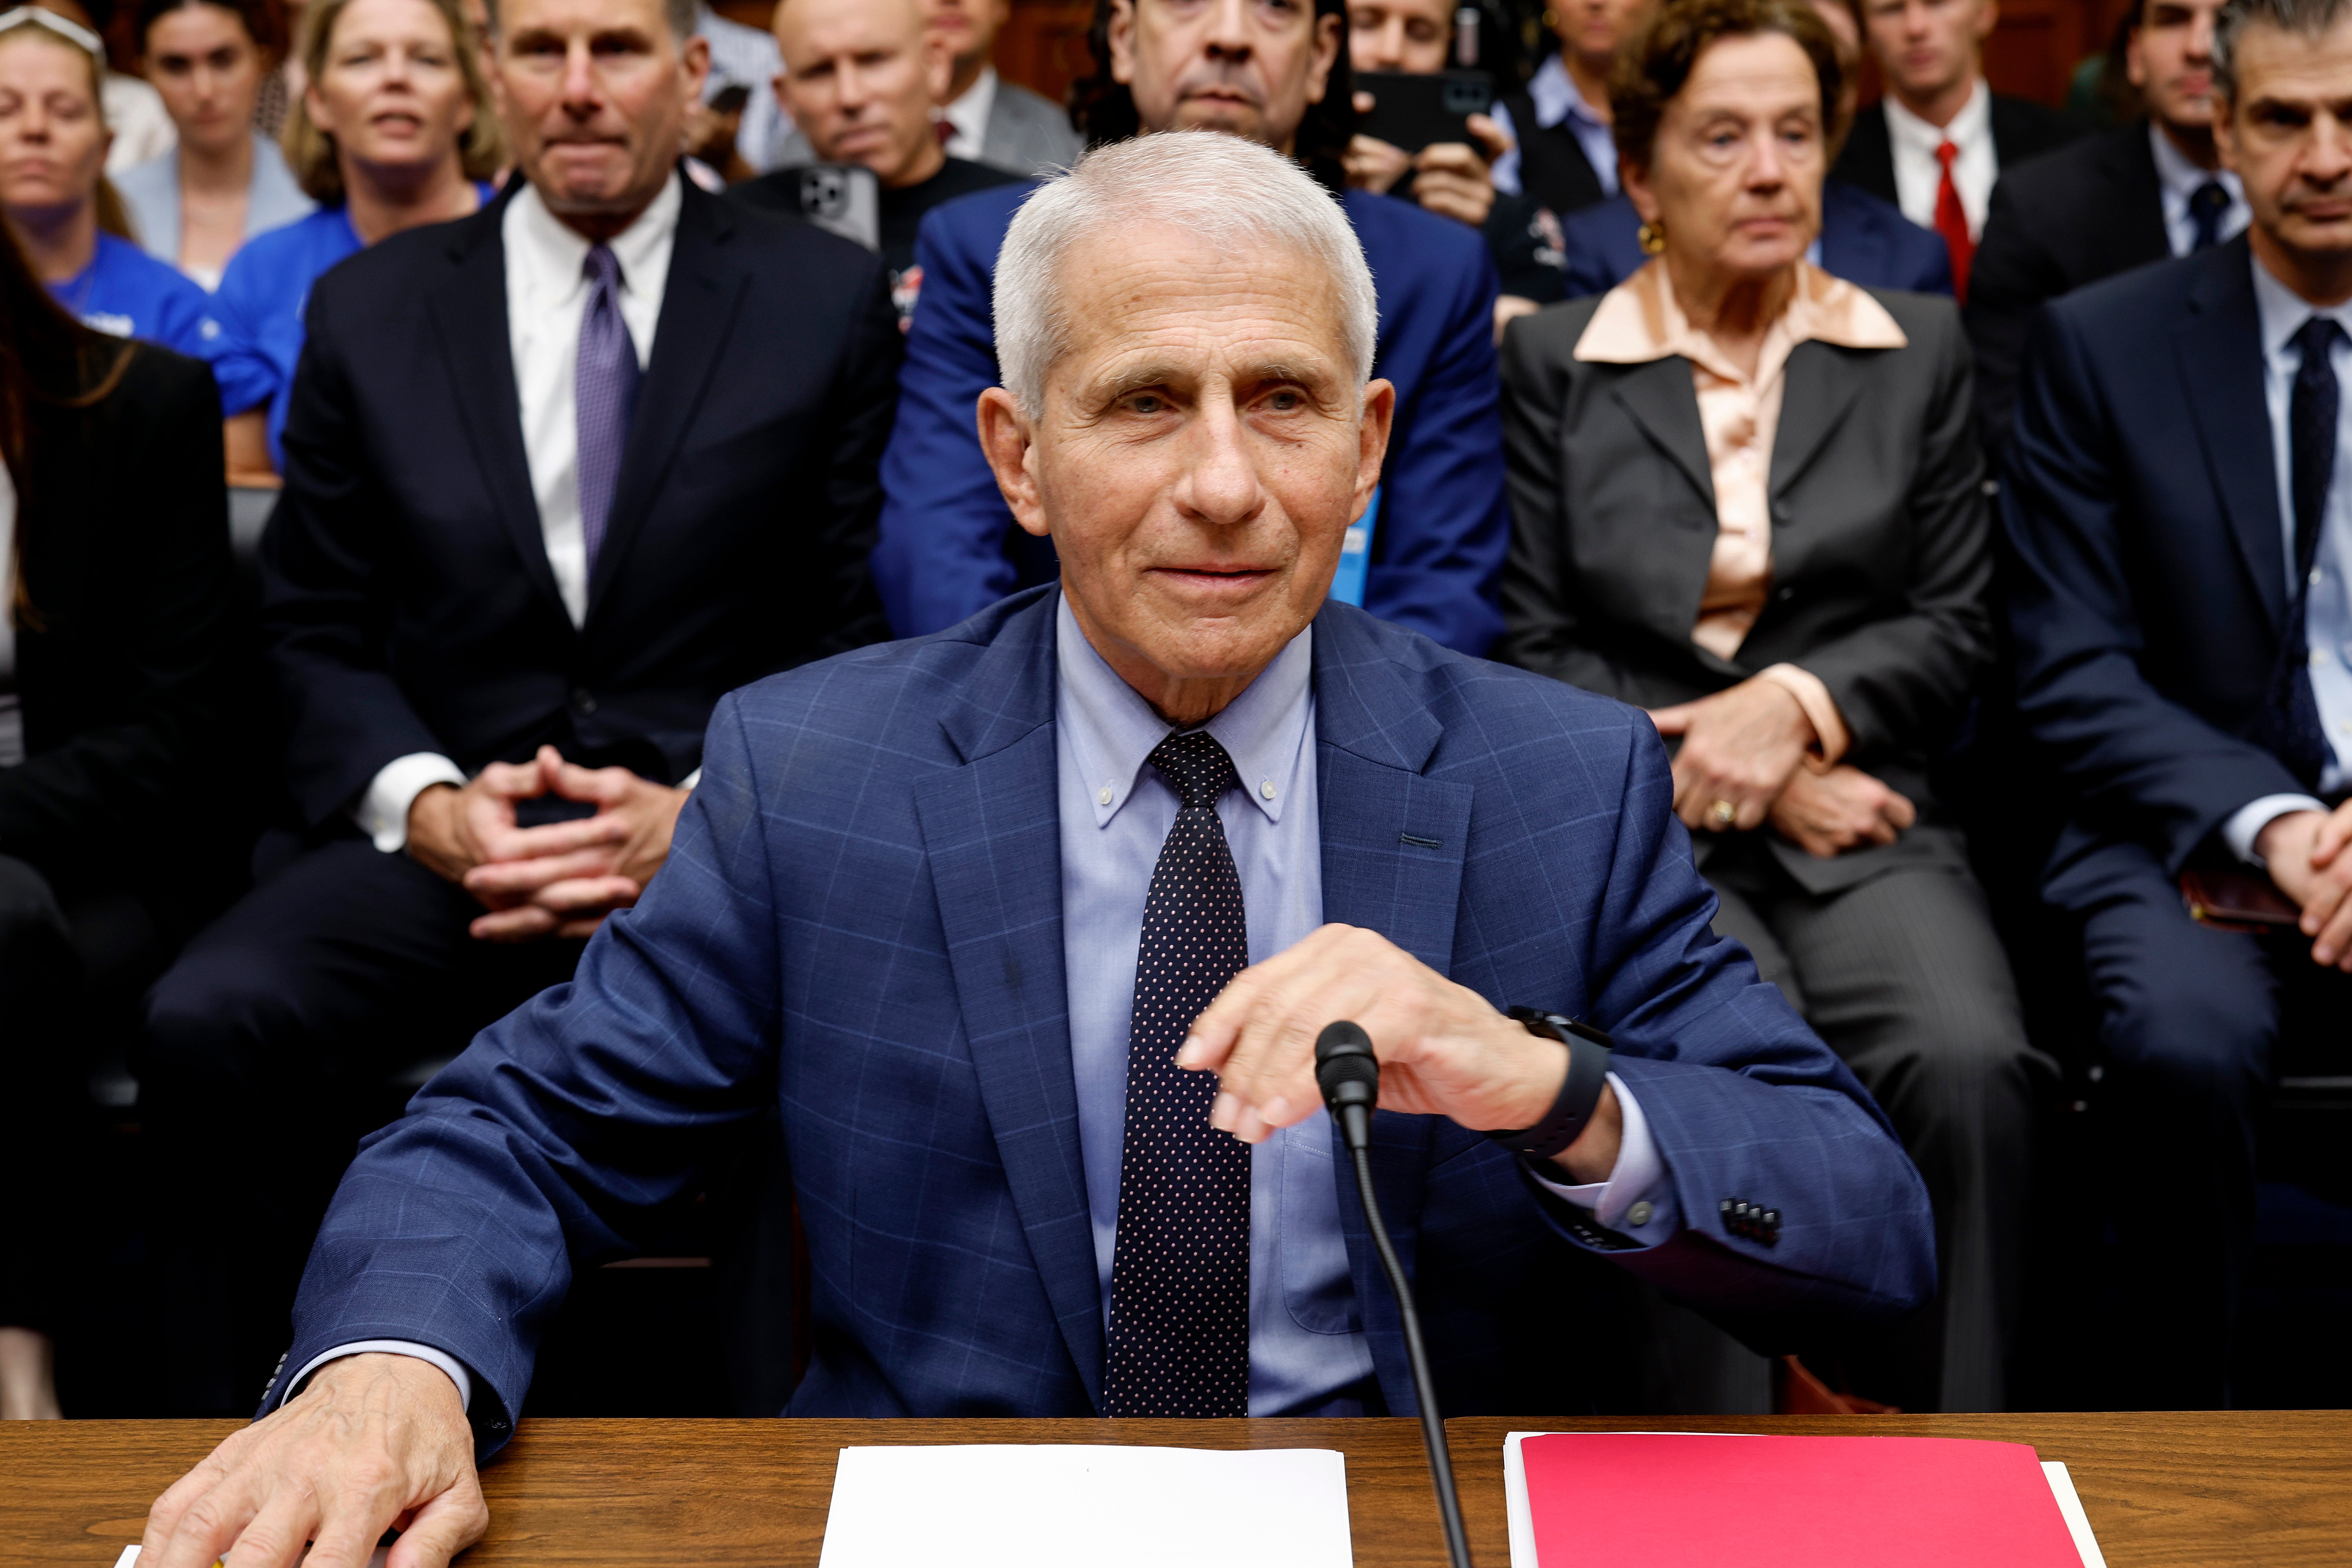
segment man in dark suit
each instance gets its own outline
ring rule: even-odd
[[[1974,267],[1965,320],[1978,357],[1978,395],[1986,438],[1995,447],[2005,441],[2014,400],[2019,360],[2034,314],[2046,300],[2133,268],[2218,244],[2242,231],[2251,216],[2236,174],[2221,167],[2212,129],[2211,49],[2213,22],[2223,0],[2146,0],[2127,48],[2127,70],[2147,108],[2147,120],[2084,140],[2004,173],[1995,188]]]
[[[1493,333],[1496,272],[1477,233],[1405,201],[1340,186],[1342,156],[1354,123],[1345,13],[1338,0],[1278,12],[1146,0],[1135,5],[1099,0],[1094,33],[1098,71],[1075,91],[1095,147],[1141,133],[1192,129],[1241,135],[1292,155],[1336,191],[1371,261],[1381,300],[1381,374],[1398,388],[1398,422],[1381,497],[1343,557],[1334,593],[1465,653],[1481,654],[1501,628],[1495,585],[1507,542]],[[1006,228],[1029,186],[985,191],[940,207],[924,221],[917,247],[925,294],[909,332],[898,416],[882,468],[886,500],[872,567],[892,628],[902,637],[926,634],[956,624],[1008,593],[1054,576],[1051,548],[1015,531],[974,435],[973,405],[998,374],[990,314],[992,269]]]
[[[881,636],[865,573],[898,339],[878,261],[844,240],[710,198],[676,171],[679,130],[707,63],[683,0],[604,0],[569,9],[522,0],[505,7],[497,63],[521,179],[477,217],[397,237],[358,256],[315,286],[287,437],[289,484],[263,547],[264,628],[288,718],[288,780],[305,830],[299,848],[191,947],[152,994],[144,1113],[184,1157],[167,1162],[187,1263],[175,1268],[180,1408],[224,1409],[258,1385],[309,1229],[306,1184],[277,1132],[349,1138],[334,1116],[286,1114],[343,1082],[446,1054],[485,1021],[571,972],[581,937],[656,874],[695,774],[710,708],[728,689]]]
[[[1982,73],[1982,43],[1996,21],[1996,0],[1853,0],[1867,47],[1880,68],[1886,96],[1858,112],[1832,174],[1898,206],[1906,219],[1942,235],[1949,250],[1956,293],[1965,303],[1969,296],[1971,259],[1999,173],[2071,139],[2077,129],[2060,113],[2037,103],[1992,93]]]
[[[2043,897],[2081,922],[2119,1143],[2116,1215],[2134,1270],[2123,1340],[2140,1399],[2159,1408],[2219,1405],[2227,1397],[2231,1311],[2252,1237],[2255,1124],[2284,1020],[2301,1016],[2340,1051],[2352,967],[2352,809],[2342,805],[2352,744],[2352,611],[2345,574],[2352,566],[2352,340],[2344,330],[2352,288],[2352,7],[2242,0],[2221,13],[2214,45],[2215,135],[2254,213],[2243,238],[2087,288],[2045,308],[2028,346],[2000,505],[2020,566],[2012,594],[2021,715],[2073,789],[2073,815],[2045,876]],[[2263,876],[2301,911],[2301,928],[2268,940],[2196,925],[2175,879],[2185,868]]]
[[[808,1246],[813,1354],[793,1415],[1199,1416],[1415,1410],[1401,1321],[1312,1069],[1315,1035],[1340,1017],[1361,1024],[1382,1065],[1369,1146],[1375,1187],[1412,1268],[1439,1396],[1452,1413],[1549,1405],[1593,1352],[1566,1268],[1603,1258],[1774,1344],[1811,1319],[1902,1311],[1932,1290],[1927,1203],[1879,1112],[1734,944],[1714,939],[1655,732],[1631,709],[1451,651],[1327,597],[1346,531],[1378,484],[1395,390],[1371,375],[1377,302],[1360,247],[1326,191],[1280,154],[1236,137],[1147,136],[1102,152],[1032,199],[1007,237],[996,300],[1006,374],[979,408],[992,466],[1023,529],[1054,536],[1064,575],[946,632],[786,673],[722,702],[672,866],[592,942],[578,981],[494,1026],[359,1158],[321,1234],[269,1413],[158,1500],[144,1541],[149,1568],[208,1564],[257,1518],[264,1537],[363,1550],[398,1515],[413,1568],[436,1568],[487,1525],[474,1465],[514,1430],[540,1332],[577,1262],[614,1251],[744,1130],[780,1115]],[[1501,1012],[1512,1001],[1609,1029],[1615,1052]]]
[[[1562,0],[1544,12],[1559,41],[1559,48],[1545,58],[1524,89],[1505,96],[1497,104],[1494,121],[1517,145],[1496,161],[1494,175],[1497,188],[1508,194],[1525,194],[1558,217],[1582,209],[1618,194],[1619,175],[1608,84],[1612,67],[1622,48],[1643,28],[1654,6],[1654,0]]]

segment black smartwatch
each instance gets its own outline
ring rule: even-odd
[[[1533,1126],[1519,1130],[1489,1131],[1487,1137],[1528,1160],[1547,1160],[1570,1147],[1580,1134],[1599,1101],[1612,1058],[1612,1043],[1607,1035],[1589,1026],[1559,1015],[1525,1006],[1511,1006],[1507,1015],[1523,1025],[1530,1033],[1559,1041],[1570,1052],[1570,1067],[1559,1093],[1548,1115]]]

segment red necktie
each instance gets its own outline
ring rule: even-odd
[[[1934,226],[1946,241],[1949,254],[1956,299],[1965,304],[1974,246],[1966,214],[1953,177],[1953,166],[1960,152],[1953,142],[1945,139],[1935,151],[1941,170],[1935,205]]]
[[[957,133],[957,126],[949,119],[943,116],[933,121],[933,130],[940,145],[944,149],[949,145]]]

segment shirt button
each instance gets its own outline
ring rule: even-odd
[[[575,710],[583,715],[595,713],[598,706],[596,700],[588,689],[583,687],[575,689],[572,694],[572,704]]]
[[[1270,780],[1262,780],[1260,786],[1260,793],[1265,799],[1273,800],[1277,793],[1276,787]]]
[[[1654,1205],[1647,1200],[1641,1200],[1633,1204],[1626,1212],[1625,1218],[1630,1225],[1638,1227],[1648,1224],[1654,1215]]]
[[[1098,805],[1107,806],[1111,803],[1114,791],[1108,786],[1104,786],[1098,791],[1097,797]]]

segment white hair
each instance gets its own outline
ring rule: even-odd
[[[1226,251],[1255,244],[1289,248],[1328,270],[1339,307],[1339,327],[1360,388],[1370,378],[1377,331],[1377,302],[1371,273],[1339,202],[1292,160],[1253,142],[1217,132],[1182,131],[1145,134],[1094,150],[1070,170],[1057,174],[1025,200],[1008,230],[996,264],[993,305],[995,343],[1003,383],[1031,419],[1041,416],[1048,373],[1068,347],[1072,326],[1061,275],[1064,260],[1077,239],[1097,231],[1153,222],[1181,228]]]

